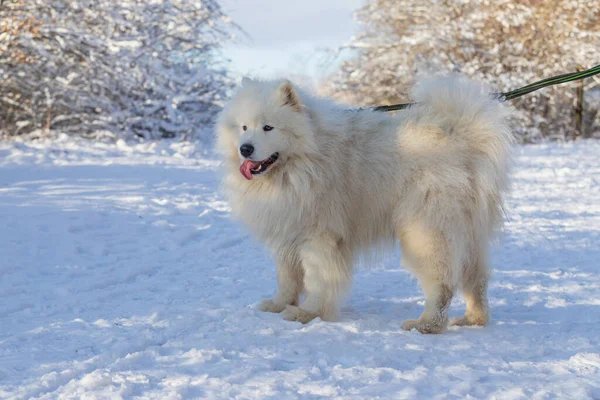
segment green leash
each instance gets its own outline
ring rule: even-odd
[[[515,99],[522,96],[545,87],[569,82],[584,79],[600,73],[600,64],[587,70],[571,73],[564,74],[541,80],[523,87],[508,92],[492,93],[491,96],[502,102]],[[418,103],[403,103],[384,106],[379,106],[372,108],[375,111],[384,112],[395,111],[405,109]]]

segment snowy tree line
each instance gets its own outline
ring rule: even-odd
[[[90,136],[137,137],[151,139],[178,136],[193,137],[210,125],[234,83],[219,55],[219,49],[238,29],[224,14],[216,0],[0,0],[0,137],[34,133],[38,135],[53,130]],[[459,72],[491,84],[493,90],[507,91],[546,77],[600,64],[600,9],[594,1],[580,0],[467,1],[461,0],[369,0],[355,15],[365,28],[342,49],[344,56],[349,56],[326,86],[326,93],[359,106],[390,104],[408,101],[407,91],[416,77],[435,72]],[[600,77],[546,89],[511,102],[516,108],[515,129],[522,141],[531,142],[546,138],[600,137]]]
[[[597,1],[581,0],[489,0],[475,1],[453,0],[370,0],[355,15],[365,28],[341,50],[350,55],[330,81],[326,91],[339,99],[362,106],[408,102],[407,91],[416,77],[434,72],[457,72],[491,84],[494,91],[506,91],[518,88],[540,79],[600,64],[600,6]],[[543,139],[567,139],[579,137],[600,137],[600,76],[585,81],[547,88],[511,102],[516,108],[515,130],[522,142],[531,142]],[[582,97],[584,112],[577,112]]]
[[[0,135],[8,136],[53,130],[95,136],[105,134],[118,137],[160,138],[178,136],[193,136],[214,117],[232,84],[224,65],[219,62],[218,50],[236,29],[215,0],[0,0]]]

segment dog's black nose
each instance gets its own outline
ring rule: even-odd
[[[254,151],[254,149],[253,145],[247,143],[240,146],[240,152],[242,156],[247,158],[247,157],[251,156]]]

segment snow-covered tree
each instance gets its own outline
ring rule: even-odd
[[[180,135],[193,136],[214,117],[231,83],[218,54],[221,44],[232,35],[234,26],[214,0],[0,0],[0,134],[17,135],[34,131],[56,130],[81,134],[109,133],[119,137],[159,138]]]
[[[597,2],[585,0],[487,0],[477,1],[455,0],[370,0],[355,15],[365,28],[343,48],[350,53],[350,58],[343,62],[340,71],[333,76],[328,90],[343,100],[359,105],[375,105],[407,102],[406,91],[416,77],[429,73],[458,72],[488,83],[497,91],[508,91],[553,75],[576,71],[581,67],[589,68],[600,63],[600,8]],[[517,108],[515,128],[523,141],[534,141],[543,138],[567,138],[576,136],[575,106],[578,83],[544,89],[511,102]],[[600,101],[597,88],[600,79],[584,81],[585,96],[583,130],[585,136],[600,135]]]

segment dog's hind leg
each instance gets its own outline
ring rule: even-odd
[[[338,317],[340,303],[350,286],[352,275],[351,257],[342,239],[333,235],[319,235],[303,245],[300,252],[302,265],[304,272],[304,288],[306,292],[306,298],[299,307],[287,306],[283,313],[283,318],[287,320],[293,320],[307,323],[318,316],[324,320],[333,321]]]
[[[478,325],[483,326],[488,322],[489,316],[487,294],[487,289],[489,277],[489,269],[487,265],[487,258],[485,252],[481,252],[475,259],[476,261],[469,265],[465,269],[463,276],[463,292],[466,302],[466,311],[463,317],[458,318],[454,318],[450,321],[450,325],[466,326],[467,325]]]
[[[300,295],[303,289],[303,277],[304,273],[297,257],[282,258],[278,263],[277,273],[278,289],[276,293],[272,299],[264,300],[258,307],[260,311],[278,313],[284,310],[286,306],[290,305],[297,306]]]
[[[448,312],[454,291],[448,286],[442,283],[436,282],[422,282],[424,293],[426,297],[425,309],[421,316],[416,320],[406,320],[401,324],[402,329],[407,330],[417,329],[420,333],[429,334],[436,334],[441,333],[446,329],[448,322]]]
[[[405,330],[417,329],[420,333],[434,334],[441,333],[446,329],[448,322],[448,311],[456,288],[455,269],[448,244],[441,233],[429,232],[417,226],[413,226],[400,235],[403,257],[407,266],[418,277],[426,298],[425,309],[421,316],[416,320],[405,320],[400,327]]]

